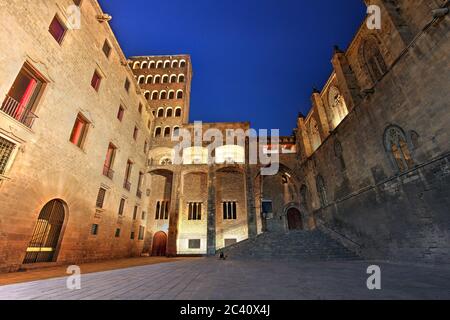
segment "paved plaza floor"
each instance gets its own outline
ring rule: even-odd
[[[435,268],[431,267],[357,261],[345,262],[262,261],[221,261],[211,258],[200,258],[93,273],[81,275],[81,290],[69,290],[66,285],[67,277],[0,286],[0,299],[19,299],[23,300],[34,299],[52,300],[57,299],[70,300],[77,299],[164,300],[248,300],[349,299],[450,299],[450,268]],[[366,283],[368,278],[367,267],[373,264],[379,265],[381,269],[381,290],[368,290]]]

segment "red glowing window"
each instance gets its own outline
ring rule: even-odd
[[[59,44],[61,44],[63,39],[66,32],[66,29],[57,16],[55,16],[52,21],[49,27],[49,31],[50,33]]]
[[[95,71],[92,78],[91,82],[91,86],[97,91],[99,90],[100,86],[100,85],[102,78],[98,72],[99,71]]]
[[[71,134],[70,141],[75,145],[81,148],[83,145],[86,136],[89,123],[88,122],[81,114],[78,114]]]

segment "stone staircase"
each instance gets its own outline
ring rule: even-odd
[[[224,248],[220,250],[231,260],[293,260],[316,261],[338,261],[361,260],[359,256],[348,249],[338,242],[319,230],[312,231],[292,231],[288,233],[273,233],[269,232],[259,235],[258,237],[241,242],[229,247]]]

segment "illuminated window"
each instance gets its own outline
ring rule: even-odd
[[[155,216],[155,220],[165,220],[169,219],[169,201],[157,201],[156,206]]]
[[[80,148],[82,148],[83,145],[87,134],[89,122],[80,114],[79,113],[75,121],[70,138],[70,140],[72,143]]]
[[[202,203],[196,202],[191,202],[189,203],[188,204],[188,220],[201,220],[202,218]]]
[[[207,164],[208,162],[208,150],[207,148],[199,147],[190,147],[183,150],[183,164],[187,165],[200,164]]]
[[[102,78],[99,73],[98,71],[94,71],[94,73],[91,82],[91,86],[97,91],[99,90]]]
[[[229,163],[227,164],[241,163],[245,163],[245,150],[242,146],[232,145],[224,145],[226,146],[218,147],[216,150],[216,163],[220,164]]]
[[[227,202],[223,202],[223,219],[226,220],[236,220],[237,218],[237,202],[233,201],[229,201]]]
[[[414,167],[414,164],[404,131],[400,127],[396,126],[391,126],[386,129],[384,139],[385,147],[392,161],[396,166],[399,172],[403,172]]]

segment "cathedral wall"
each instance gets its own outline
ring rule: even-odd
[[[401,261],[449,262],[448,250],[450,223],[448,212],[450,198],[447,191],[449,187],[448,153],[450,149],[448,124],[450,117],[448,110],[449,95],[447,88],[450,79],[448,73],[441,71],[448,69],[449,61],[448,53],[450,46],[447,40],[449,18],[447,17],[432,26],[419,36],[416,43],[393,64],[388,56],[389,71],[375,84],[373,92],[364,93],[361,101],[326,139],[314,154],[300,163],[299,174],[308,189],[308,205],[316,214],[317,224],[323,224],[335,233],[360,245],[366,258],[384,258]],[[386,128],[395,124],[403,130],[408,149],[414,163],[406,170],[399,170],[391,155],[391,150],[386,149]],[[326,202],[321,199],[318,181],[319,174],[323,179],[325,184]],[[351,49],[348,57],[350,65],[358,64],[356,52]],[[363,69],[351,68],[360,74],[358,79],[363,79]],[[340,156],[335,149],[338,141],[341,146]]]

